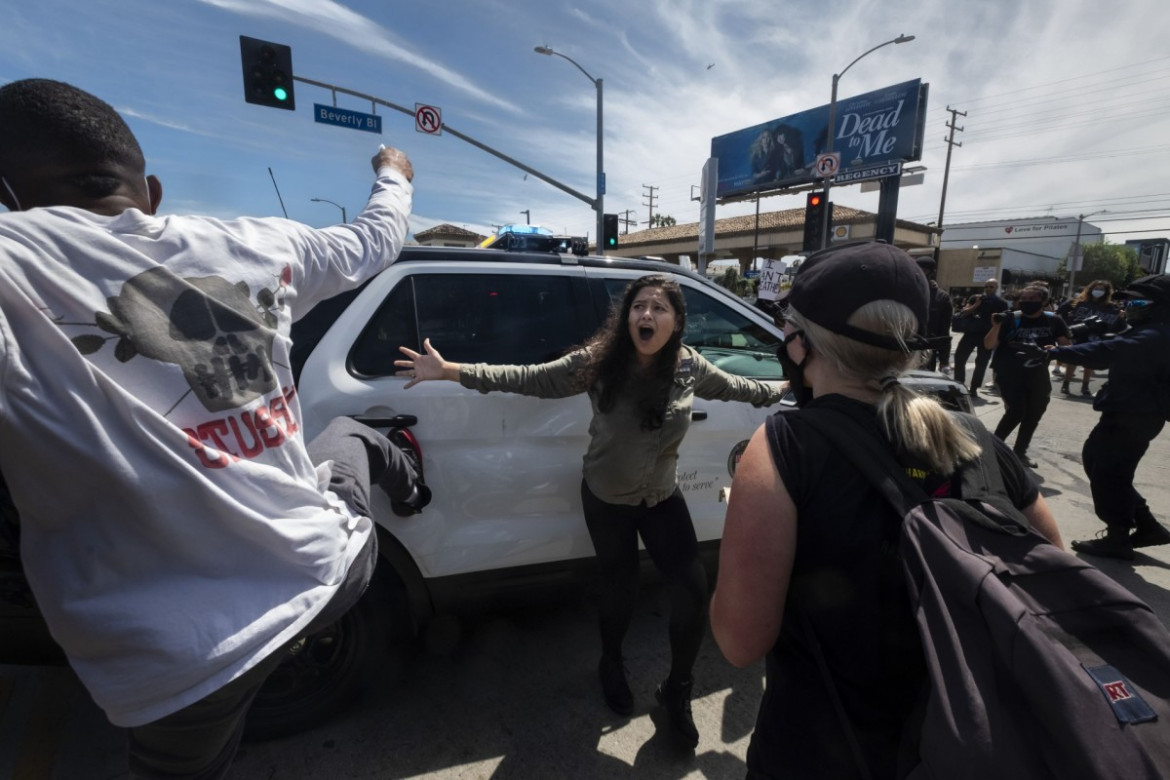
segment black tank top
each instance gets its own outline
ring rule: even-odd
[[[922,651],[896,549],[901,519],[849,460],[802,420],[799,409],[776,414],[766,423],[772,458],[797,509],[797,547],[781,635],[767,657],[767,685],[748,755],[748,767],[766,778],[857,778],[857,772],[840,723],[794,607],[804,610],[812,626],[874,779],[896,777],[900,739],[926,681]],[[998,444],[996,453],[1010,498],[1020,508],[1033,504],[1038,494],[1034,484],[1006,447]],[[815,406],[841,406],[872,422],[873,435],[880,435],[873,406],[832,394],[812,401]],[[951,481],[911,466],[906,469],[933,496],[951,495]]]

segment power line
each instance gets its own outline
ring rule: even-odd
[[[965,99],[964,103],[977,106],[980,101],[997,99],[1003,97],[1009,97],[1018,98],[1022,92],[1038,89],[1048,89],[1054,86],[1090,78],[1095,78],[1112,73],[1124,71],[1154,63],[1170,63],[1170,56],[1165,56],[1104,70],[1098,70],[1091,73],[1074,76],[1052,82],[1046,82],[1038,85],[1018,87],[1011,92]]]

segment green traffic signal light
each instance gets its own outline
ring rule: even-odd
[[[616,248],[618,245],[618,214],[603,214],[603,221],[602,244],[608,249]]]
[[[245,93],[245,100],[249,103],[295,111],[295,96],[293,86],[293,73],[290,47],[241,35],[240,41]]]

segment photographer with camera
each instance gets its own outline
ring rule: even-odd
[[[961,384],[966,384],[966,364],[972,352],[976,352],[975,365],[969,391],[973,402],[979,398],[978,392],[982,384],[991,353],[984,345],[985,338],[991,327],[991,319],[994,314],[1007,310],[1009,304],[998,294],[999,282],[992,278],[985,282],[983,295],[972,295],[953,318],[952,329],[962,334],[954,353],[953,366],[953,378]]]
[[[1113,336],[1048,350],[1046,357],[1068,364],[1111,370],[1109,379],[1097,394],[1092,407],[1102,415],[1083,445],[1082,460],[1090,485],[1096,515],[1107,525],[1105,531],[1095,539],[1071,542],[1074,550],[1094,555],[1131,561],[1135,548],[1170,544],[1170,532],[1154,518],[1145,499],[1133,488],[1135,472],[1151,441],[1161,432],[1170,414],[1170,276],[1152,275],[1138,279],[1116,295],[1124,300],[1127,329]]]
[[[1096,280],[1084,287],[1078,296],[1062,305],[1056,312],[1070,327],[1070,333],[1074,344],[1098,341],[1107,334],[1119,332],[1125,325],[1120,307],[1113,301],[1114,286],[1107,280]],[[1070,383],[1075,371],[1075,365],[1068,364],[1064,367],[1061,393],[1070,395]],[[1093,368],[1084,365],[1081,392],[1082,396],[1092,396],[1089,384],[1093,374]]]
[[[1047,288],[1035,285],[1023,288],[1018,299],[1019,311],[992,314],[992,325],[984,340],[984,348],[995,349],[992,363],[1006,411],[995,429],[995,435],[1004,441],[1018,425],[1019,429],[1013,449],[1021,462],[1033,469],[1038,464],[1026,454],[1033,435],[1049,403],[1051,390],[1046,358],[1026,354],[1022,351],[1029,345],[1040,347],[1070,344],[1068,328],[1064,321],[1054,313],[1043,311],[1050,295]]]

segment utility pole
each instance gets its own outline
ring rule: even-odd
[[[1073,246],[1071,250],[1068,262],[1068,285],[1067,296],[1071,298],[1074,293],[1074,280],[1076,271],[1081,270],[1081,242],[1082,230],[1085,220],[1090,217],[1105,213],[1108,210],[1101,210],[1086,214],[1080,214],[1078,217],[1076,234]]]
[[[956,146],[962,147],[961,142],[954,141],[955,131],[962,132],[964,128],[955,126],[955,120],[957,116],[967,116],[966,112],[961,112],[948,106],[946,110],[952,114],[947,126],[950,130],[949,137],[943,140],[948,144],[940,204],[939,216],[936,227],[940,230],[939,243],[935,246],[934,255],[936,266],[936,276],[938,272],[937,267],[940,255],[945,201],[949,177],[952,150]]]
[[[648,202],[642,204],[649,207],[648,225],[653,226],[654,208],[654,204],[656,197],[655,193],[660,188],[649,185],[643,185],[644,190],[648,190],[648,192],[644,192],[643,195],[648,198]]]
[[[530,210],[525,210],[518,212],[525,214],[526,218],[526,224],[529,225],[531,224],[530,219]]]
[[[759,251],[758,246],[759,223],[760,217],[760,199],[757,194],[756,200],[755,223],[753,238],[752,256],[746,268],[741,260],[741,275],[746,275],[745,271],[753,268]]]
[[[628,229],[631,224],[636,224],[636,220],[631,219],[630,215],[634,213],[633,210],[627,210],[620,212],[621,216],[620,220],[624,225],[623,235],[628,235]]]

